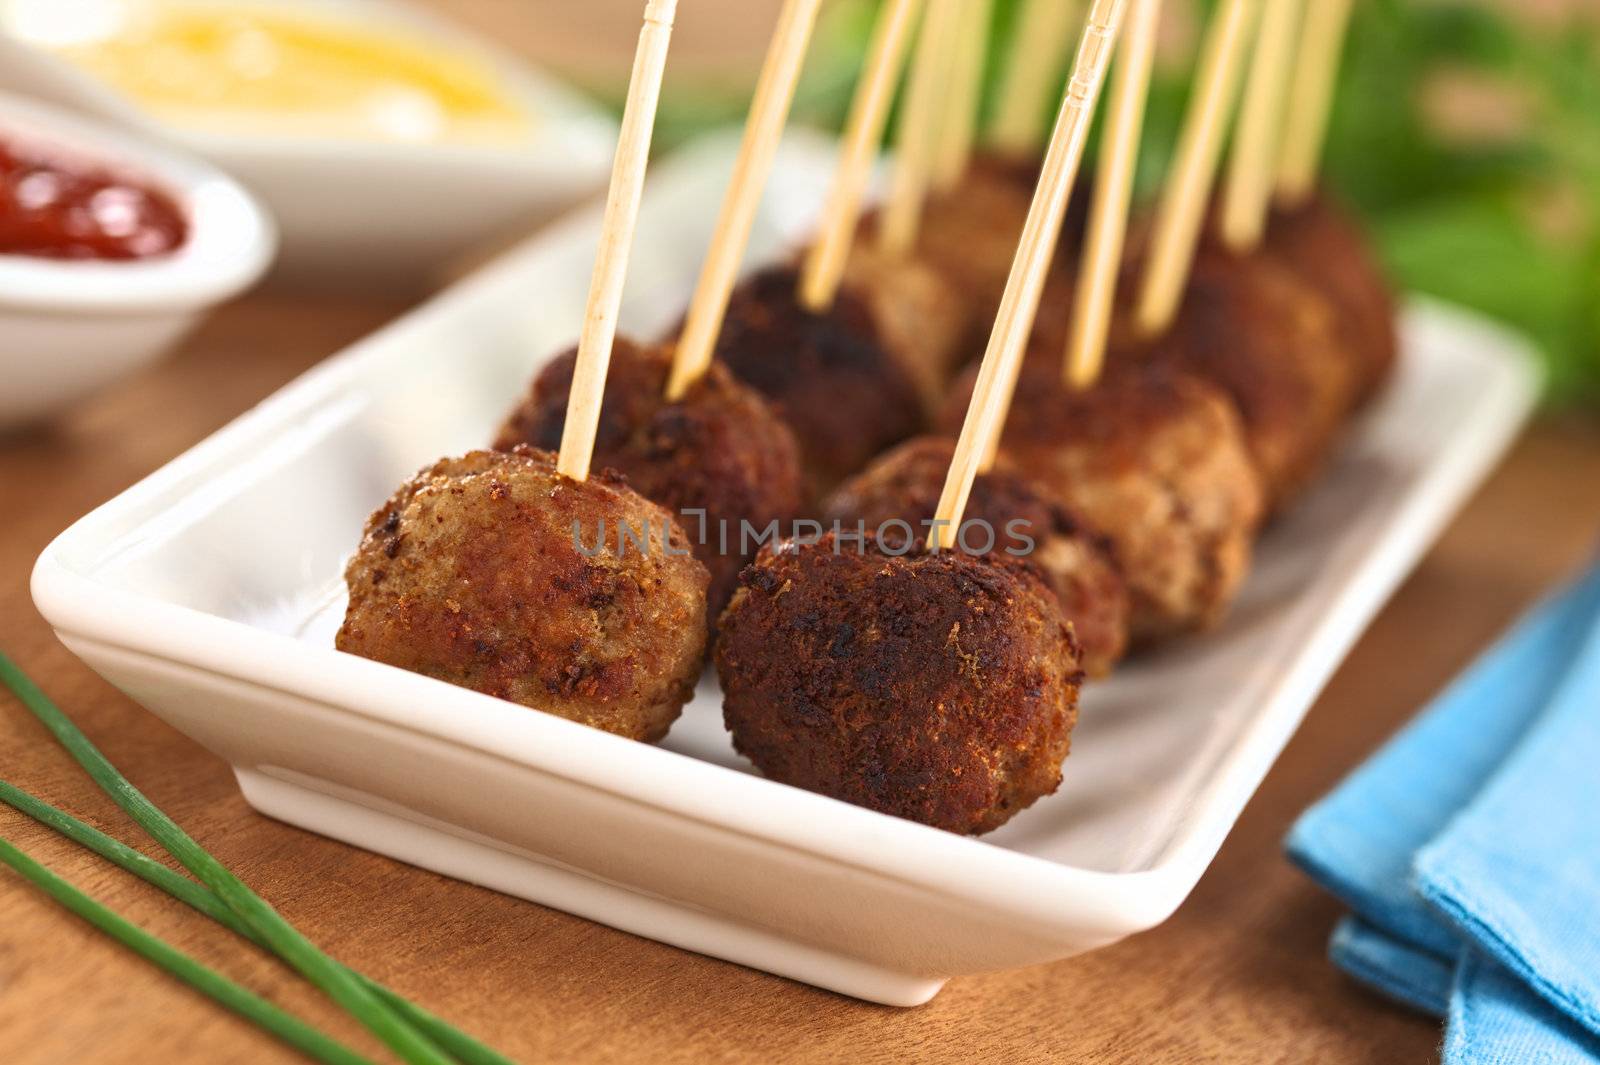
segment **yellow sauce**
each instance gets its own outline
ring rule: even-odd
[[[527,139],[533,119],[499,73],[483,59],[455,45],[434,41],[396,21],[379,22],[303,4],[267,6],[255,3],[184,0],[9,0],[8,23],[26,39],[30,14],[39,27],[38,4],[80,8],[72,24],[79,32],[37,35],[34,41],[91,73],[159,117],[187,127],[227,133],[273,133],[420,143],[504,143]],[[98,9],[100,19],[83,19],[85,3]]]

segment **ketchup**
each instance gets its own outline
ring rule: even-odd
[[[67,156],[0,137],[0,253],[66,260],[138,260],[166,256],[182,245],[187,235],[187,224],[177,203],[164,192],[104,168],[75,161]]]

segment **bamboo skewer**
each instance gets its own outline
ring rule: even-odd
[[[1291,79],[1301,0],[1266,0],[1247,83],[1235,142],[1229,162],[1221,213],[1221,235],[1225,244],[1236,253],[1247,253],[1259,245],[1265,231],[1282,137],[1286,89]]]
[[[1209,27],[1191,100],[1178,146],[1176,160],[1158,206],[1150,256],[1137,309],[1136,324],[1145,336],[1162,333],[1175,318],[1187,283],[1228,124],[1238,92],[1250,30],[1259,11],[1260,0],[1223,0]]]
[[[1128,0],[1094,0],[1082,33],[1078,52],[1024,231],[930,533],[929,549],[940,550],[942,529],[959,530],[974,481],[998,443],[1008,404],[1036,317],[1051,260],[1058,241],[1071,191],[1078,175],[1094,112]]]
[[[956,38],[952,43],[951,80],[950,98],[942,126],[934,167],[933,187],[940,192],[948,192],[956,187],[970,166],[982,108],[983,84],[994,11],[994,0],[960,0],[962,5]]]
[[[881,247],[891,256],[904,257],[915,247],[926,200],[930,191],[943,116],[945,93],[949,75],[950,43],[959,29],[959,0],[931,0],[919,37],[899,130],[896,161],[890,195],[883,213],[879,235]]]
[[[648,161],[677,0],[647,0],[617,147],[602,226],[602,232],[588,298],[558,460],[558,472],[571,479],[583,482],[589,473],[611,353],[614,344],[620,305]]]
[[[1351,11],[1351,0],[1314,0],[1308,6],[1303,24],[1294,78],[1290,89],[1285,137],[1277,175],[1277,199],[1281,205],[1294,206],[1304,203],[1314,190],[1328,127],[1339,63]]]
[[[739,154],[703,268],[676,348],[666,391],[667,400],[677,401],[709,368],[762,197],[771,174],[782,133],[787,121],[822,0],[786,0],[755,91]]]
[[[840,161],[817,238],[803,264],[798,296],[802,306],[812,313],[821,313],[831,307],[837,296],[859,224],[862,207],[874,163],[882,143],[895,87],[902,71],[914,26],[924,0],[889,0],[879,17],[869,49],[867,64],[858,87],[842,141]]]
[[[1026,0],[1018,15],[1007,57],[1002,64],[1004,72],[988,141],[991,147],[1005,157],[1029,159],[1037,157],[1046,123],[1046,112],[1058,86],[1058,78],[1070,33],[1081,7],[1075,0]]]
[[[1085,389],[1095,384],[1102,372],[1127,230],[1159,28],[1162,0],[1134,0],[1118,53],[1116,77],[1109,103],[1105,140],[1100,157],[1088,231],[1082,257],[1065,368],[1066,382],[1070,388]]]

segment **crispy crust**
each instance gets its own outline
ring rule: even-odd
[[[723,618],[716,660],[725,695],[724,716],[737,748],[769,778],[949,831],[975,834],[991,830],[1058,787],[1070,742],[1081,676],[1072,632],[1041,578],[1026,564],[949,552],[889,558],[870,545],[862,554],[828,536],[815,546],[766,549],[745,573],[742,586]]]
[[[739,382],[718,362],[675,404],[663,399],[671,355],[670,348],[644,348],[618,337],[612,353],[593,462],[596,467],[619,470],[636,491],[671,511],[689,534],[697,556],[712,573],[708,617],[714,620],[734,592],[739,572],[754,554],[739,554],[742,520],[759,529],[774,521],[785,523],[798,514],[804,502],[798,448],[791,431],[757,392]],[[509,450],[522,443],[553,450],[559,446],[576,359],[575,349],[552,361],[535,379],[527,396],[512,412],[494,440],[495,450]],[[703,529],[693,511],[705,511]],[[719,530],[729,529],[725,551]]]
[[[1076,634],[1086,675],[1104,678],[1127,649],[1130,604],[1127,586],[1111,556],[1109,544],[1074,515],[1062,502],[1050,497],[1004,462],[975,481],[965,512],[966,521],[983,521],[994,531],[996,551],[1025,550],[1044,575]],[[922,531],[935,514],[955,448],[949,438],[919,437],[896,447],[834,492],[824,506],[824,522],[853,530],[859,521],[872,531],[897,518]],[[981,549],[985,538],[974,532],[971,547]]]
[[[800,307],[795,295],[799,272],[788,265],[762,271],[738,288],[732,298],[716,355],[739,379],[766,396],[794,432],[800,447],[808,489],[813,500],[866,463],[880,451],[919,431],[927,417],[916,381],[885,342],[868,301],[858,292],[846,288],[828,313],[813,314]]]
[[[1135,646],[1215,625],[1225,614],[1248,570],[1252,542],[1262,514],[1261,483],[1246,449],[1238,417],[1224,393],[1190,374],[1116,359],[1098,386],[1083,392],[1067,391],[1060,379],[1060,353],[1051,348],[1026,362],[1003,440],[1003,456],[1013,466],[1080,515],[1109,540],[1132,596],[1131,636]],[[960,429],[975,376],[969,373],[954,391],[940,426],[953,434]]]
[[[635,739],[653,741],[664,736],[692,694],[704,660],[706,568],[686,553],[686,541],[668,513],[607,473],[578,484],[559,475],[551,453],[521,447],[513,453],[476,452],[437,463],[406,483],[368,521],[362,542],[345,570],[350,605],[335,642],[338,649],[426,675]],[[651,550],[618,546],[617,523],[651,531]],[[605,548],[588,558],[577,544],[595,545],[601,520],[606,523]],[[683,555],[665,553],[666,529]]]

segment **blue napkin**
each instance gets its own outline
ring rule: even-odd
[[[1340,919],[1329,942],[1329,958],[1342,970],[1395,1001],[1432,1016],[1444,1017],[1449,1007],[1451,989],[1456,977],[1457,959],[1442,956],[1385,933],[1359,917],[1351,915]]]
[[[1443,1052],[1444,1062],[1477,1065],[1593,1065],[1600,1057],[1600,1042],[1503,968],[1474,951],[1468,950],[1460,962],[1452,989]]]
[[[1414,722],[1297,823],[1288,840],[1290,857],[1357,912],[1335,929],[1329,956],[1351,975],[1412,1008],[1448,1016],[1447,1062],[1541,1061],[1528,1048],[1543,1045],[1550,1061],[1600,1060],[1600,823],[1600,604],[1600,567],[1566,593],[1542,606],[1496,645]]]

